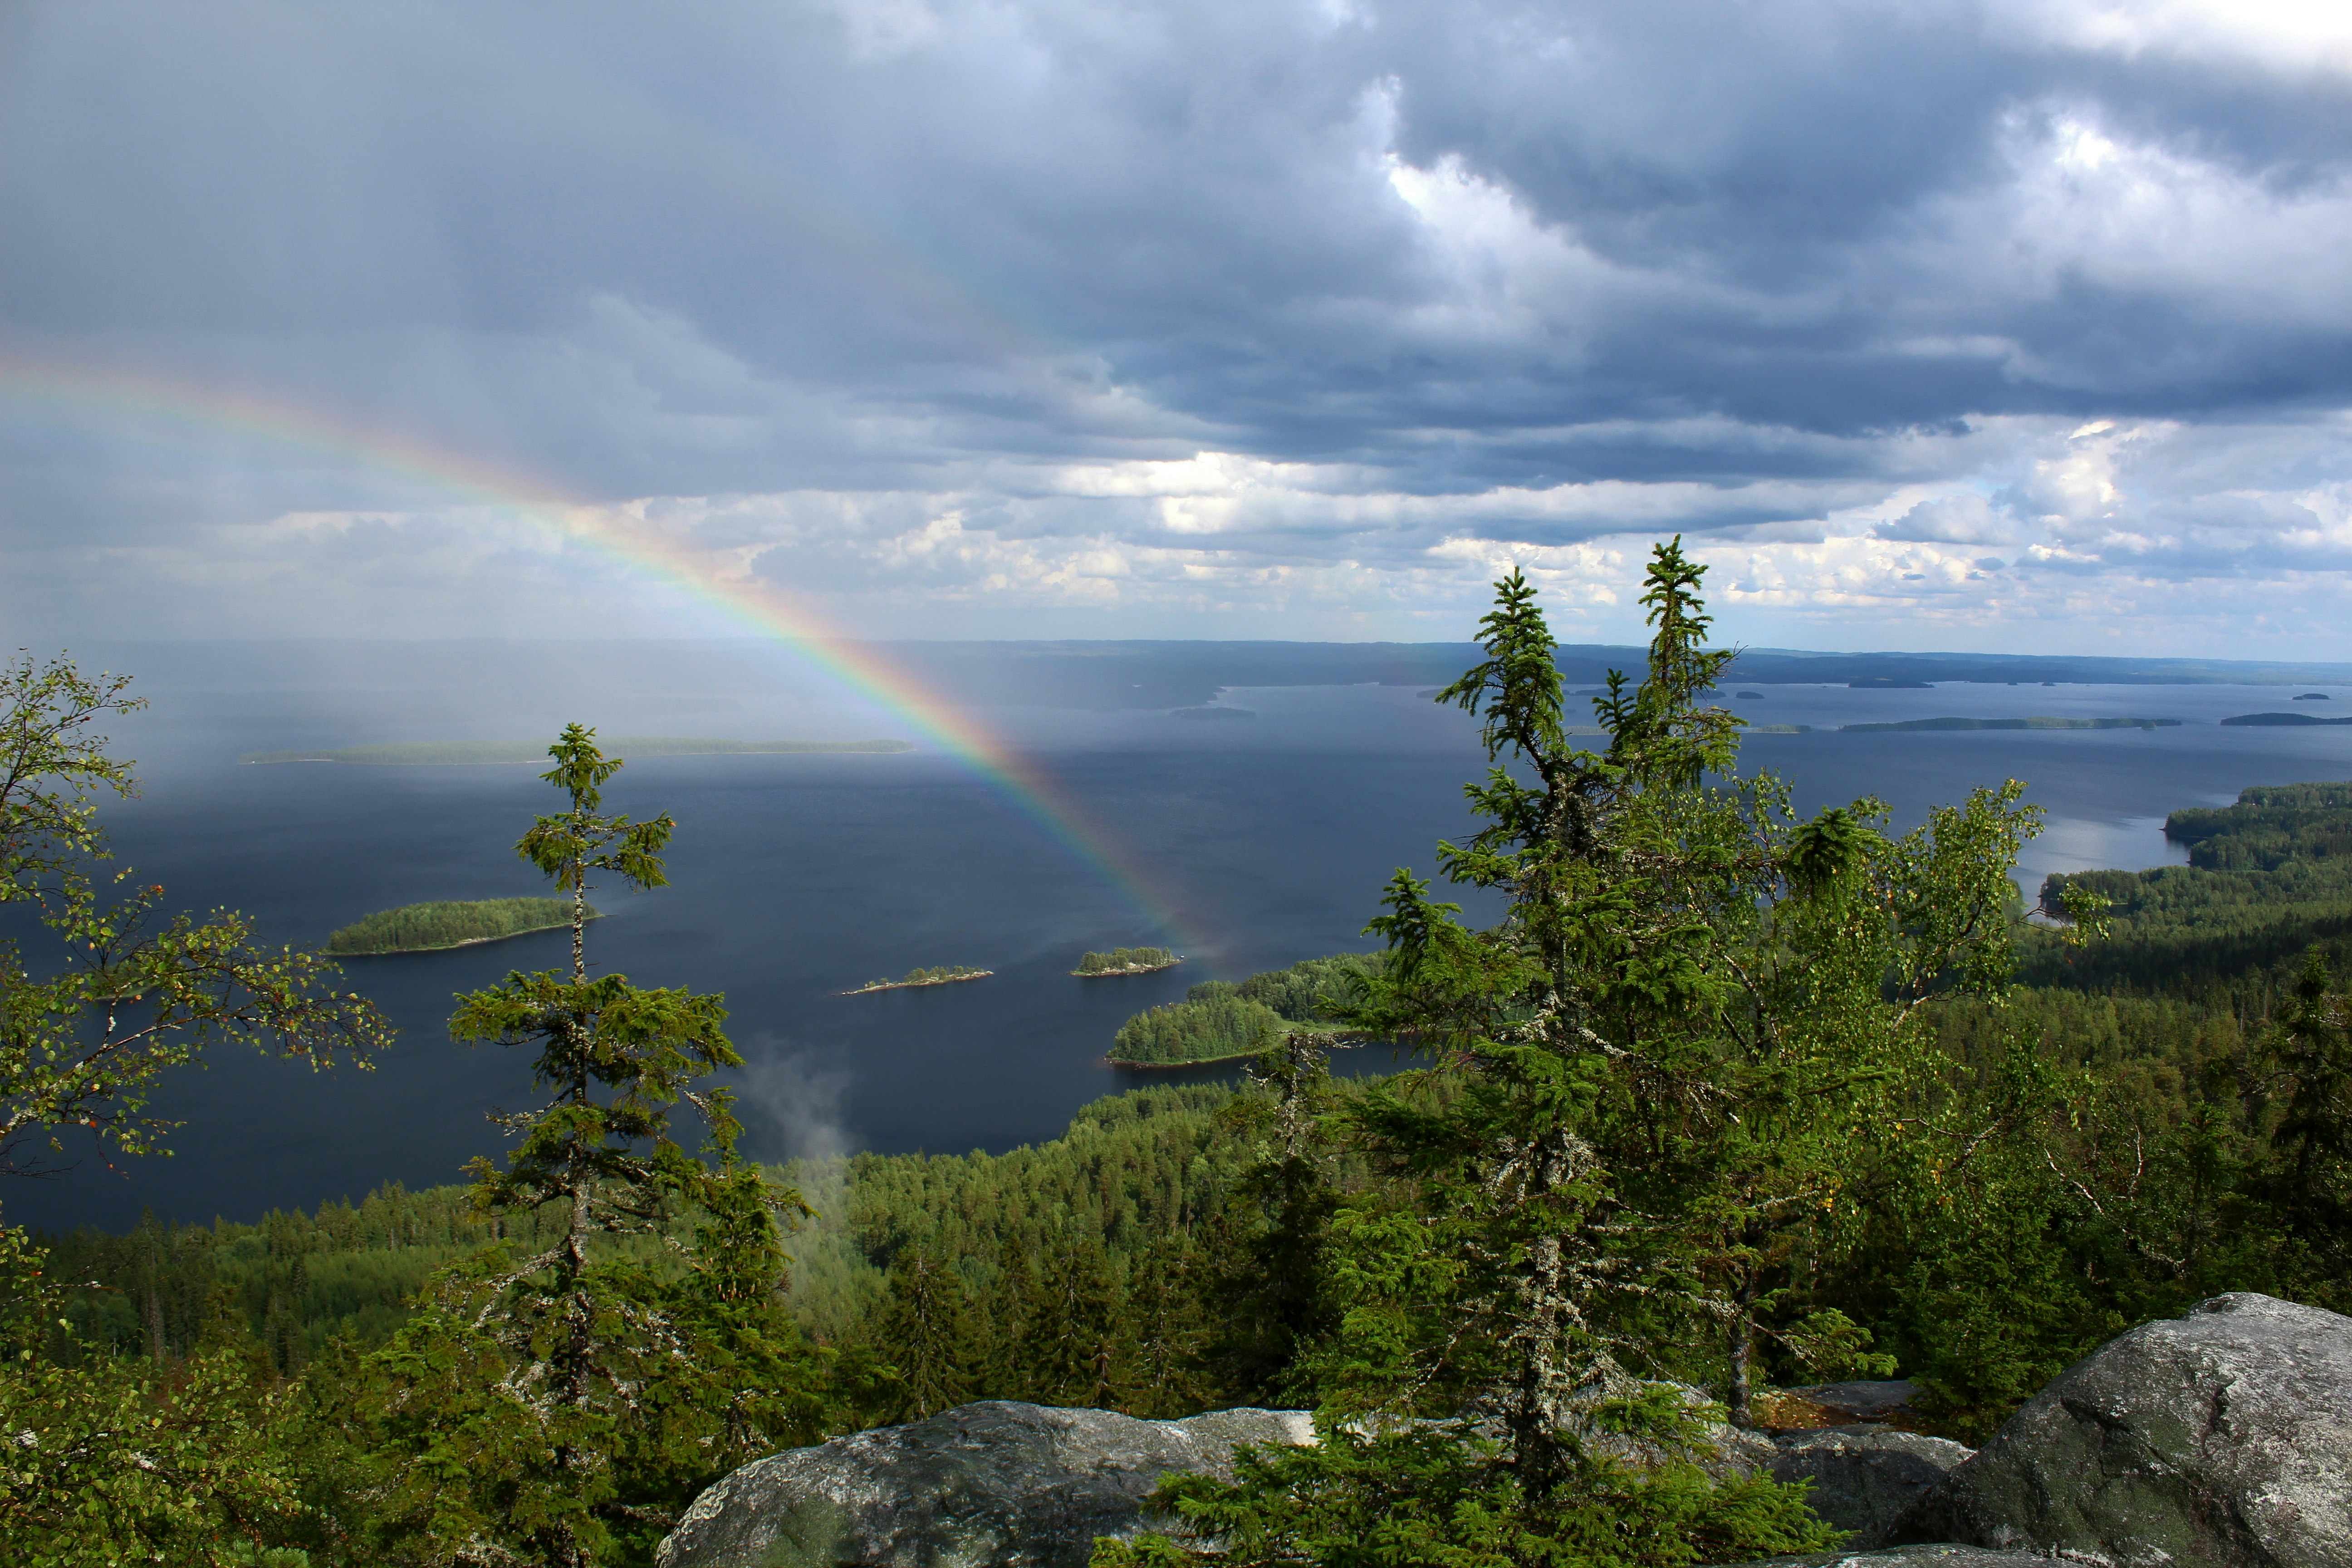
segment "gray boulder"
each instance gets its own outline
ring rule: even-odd
[[[1811,1483],[1807,1500],[1815,1513],[1832,1527],[1853,1532],[1848,1547],[1865,1550],[1884,1543],[1895,1521],[1972,1454],[1969,1448],[1947,1439],[1888,1428],[1853,1426],[1789,1434],[1779,1439],[1769,1471],[1774,1481]]]
[[[1738,1566],[1741,1568],[2053,1568],[2053,1560],[2044,1553],[2017,1551],[1991,1550],[1954,1543],[1937,1543],[1881,1549],[1776,1557]]]
[[[2352,1319],[2252,1293],[2211,1298],[2178,1320],[2145,1325],[2122,1336],[2068,1370],[2020,1410],[1979,1452],[1924,1497],[1888,1532],[1894,1542],[1962,1542],[1990,1548],[2045,1550],[2120,1568],[2338,1568],[2352,1563]]]
[[[1316,1435],[1306,1413],[1237,1408],[1175,1421],[1148,1421],[1104,1411],[982,1401],[910,1425],[866,1432],[759,1459],[730,1473],[697,1499],[656,1552],[661,1568],[1084,1568],[1096,1536],[1131,1536],[1145,1523],[1143,1500],[1170,1471],[1202,1472],[1231,1479],[1231,1452],[1237,1443],[1312,1443]]]

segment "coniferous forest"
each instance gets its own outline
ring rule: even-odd
[[[1857,1375],[1913,1377],[1928,1423],[1976,1441],[2063,1367],[2122,1330],[2231,1289],[2352,1310],[2352,1035],[2336,978],[2352,955],[2352,784],[2249,790],[2237,805],[2173,817],[2190,866],[2054,878],[2029,910],[2010,874],[2038,818],[2014,780],[1976,789],[1900,833],[1874,799],[1801,816],[1783,780],[1738,766],[1739,721],[1712,701],[1732,658],[1710,647],[1701,575],[1675,542],[1649,565],[1649,661],[1585,703],[1566,694],[1537,595],[1515,573],[1478,628],[1485,658],[1436,696],[1475,718],[1492,768],[1467,785],[1479,830],[1434,852],[1443,882],[1499,894],[1502,918],[1473,927],[1440,885],[1400,869],[1367,924],[1372,954],[1314,961],[1138,1016],[1113,1055],[1147,1063],[1253,1053],[1238,1086],[1147,1087],[1085,1107],[1058,1140],[998,1155],[881,1155],[773,1169],[741,1157],[724,1070],[739,1064],[722,998],[590,973],[589,882],[659,889],[672,821],[605,815],[600,792],[622,763],[575,725],[551,748],[548,805],[518,845],[570,910],[571,962],[461,997],[452,1037],[531,1052],[542,1092],[464,1184],[209,1226],[49,1236],[1,1230],[0,1534],[11,1563],[246,1564],[641,1563],[700,1488],[758,1455],[989,1397],[1174,1415],[1244,1403],[1315,1409],[1323,1441],[1168,1485],[1168,1505],[1214,1533],[1103,1545],[1097,1562],[1617,1565],[1733,1562],[1834,1544],[1792,1489],[1700,1468],[1703,1417],[1749,1424],[1766,1390]],[[0,674],[0,898],[33,910],[48,950],[0,950],[0,1148],[33,1169],[68,1128],[136,1158],[164,1134],[144,1105],[159,1072],[240,1044],[320,1061],[380,1049],[383,1025],[320,955],[259,948],[236,915],[196,921],[111,880],[98,807],[135,784],[98,729],[135,702],[121,681],[22,658]],[[1328,1055],[1384,1052],[1392,1072],[1336,1079]]]

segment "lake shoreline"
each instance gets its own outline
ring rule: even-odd
[[[568,920],[489,936],[468,939],[457,942],[409,948],[385,948],[359,952],[337,952],[321,949],[323,955],[336,962],[350,958],[400,956],[415,953],[447,952],[501,942],[525,935],[566,929],[572,922]],[[592,913],[586,917],[590,921],[604,918],[600,913]]]

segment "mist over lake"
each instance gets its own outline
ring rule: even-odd
[[[914,739],[916,753],[642,757],[607,790],[608,809],[677,816],[667,889],[644,896],[604,889],[587,949],[597,970],[727,994],[751,1151],[764,1157],[853,1150],[999,1150],[1055,1136],[1083,1102],[1162,1076],[1112,1069],[1100,1059],[1120,1021],[1189,987],[1370,944],[1360,933],[1394,867],[1433,872],[1435,840],[1469,830],[1460,786],[1482,768],[1472,721],[1404,684],[1207,685],[1197,668],[1146,659],[1143,680],[975,692],[968,714],[1035,763],[1142,874],[1140,905],[900,715],[857,701],[770,651],[743,647],[683,660],[657,648],[587,657],[322,648],[274,662],[244,650],[106,650],[156,706],[116,730],[119,752],[140,759],[144,797],[106,808],[120,863],[168,888],[172,908],[244,910],[269,942],[313,943],[364,913],[405,903],[543,892],[512,843],[557,797],[527,766],[239,765],[244,752],[395,741],[531,737],[576,716],[609,735]],[[2049,818],[2019,872],[2030,891],[2048,871],[2178,860],[2159,829],[2170,809],[2226,802],[2247,785],[2343,777],[2352,769],[2352,728],[2220,728],[2222,717],[2287,709],[2295,691],[2330,692],[2298,711],[2352,710],[2352,687],[1973,684],[1886,689],[1743,682],[1736,668],[1724,700],[1754,725],[1812,725],[1813,733],[1751,735],[1744,763],[1789,776],[1804,809],[1875,793],[1904,828],[1973,785],[2021,777]],[[567,934],[552,931],[481,947],[346,962],[346,982],[381,1003],[402,1035],[373,1071],[318,1073],[234,1048],[168,1080],[157,1109],[187,1121],[171,1160],[80,1163],[52,1181],[12,1183],[10,1218],[45,1227],[132,1225],[142,1209],[189,1221],[456,1180],[466,1160],[502,1147],[483,1112],[529,1100],[525,1056],[447,1042],[452,994],[566,959]],[[2033,715],[2179,720],[2157,730],[1835,733],[1839,724]],[[1088,982],[1066,973],[1087,948],[1171,943],[1187,963],[1160,974]],[[994,970],[984,982],[844,997],[853,984],[949,963]],[[1423,681],[1469,651],[1422,647],[1385,677]],[[1213,723],[1171,711],[1190,705],[1249,713]]]

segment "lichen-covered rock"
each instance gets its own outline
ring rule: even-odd
[[[1737,1566],[1740,1568],[2053,1568],[2053,1560],[2044,1553],[2020,1551],[1992,1550],[1955,1543],[1937,1543],[1869,1550],[1777,1557]]]
[[[1779,1438],[1769,1473],[1777,1482],[1810,1481],[1808,1502],[1817,1515],[1835,1528],[1853,1532],[1847,1544],[1855,1550],[1881,1545],[1896,1519],[1972,1454],[1970,1448],[1947,1439],[1884,1427],[1851,1426],[1790,1434]]]
[[[983,1401],[907,1426],[866,1432],[762,1458],[731,1473],[699,1496],[656,1552],[661,1568],[1081,1568],[1097,1536],[1130,1536],[1144,1521],[1142,1500],[1171,1470],[1232,1478],[1231,1453],[1237,1443],[1309,1443],[1315,1436],[1306,1413],[1244,1409],[1214,1412],[1178,1421],[1147,1421],[1103,1411]]]
[[[2053,1550],[2121,1568],[2337,1568],[2352,1563],[2352,1319],[2256,1294],[2235,1294],[2208,1300],[2179,1319],[2141,1326],[2079,1362],[2028,1403],[1979,1452],[1928,1493],[1888,1532],[1891,1541],[1967,1542],[1983,1547]]]

